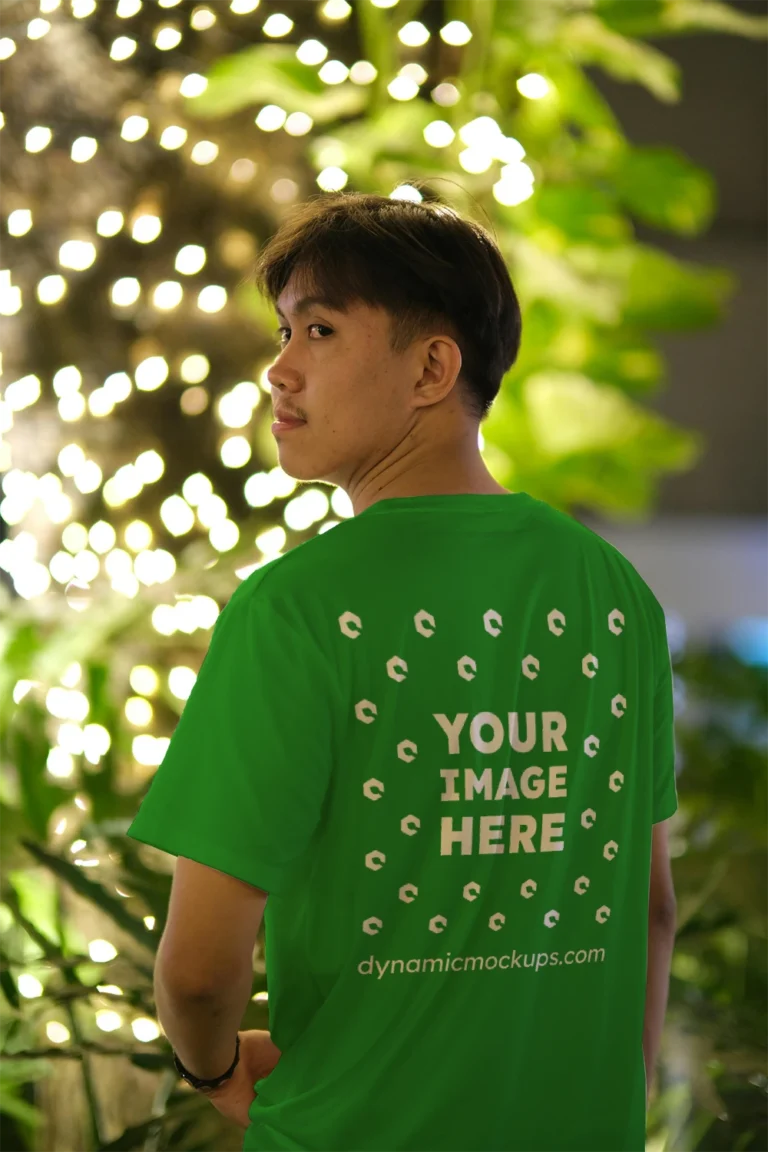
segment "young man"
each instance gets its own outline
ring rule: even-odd
[[[250,987],[252,951],[264,906],[271,1034],[238,1033],[252,1056],[211,1094],[217,1108],[248,1126],[243,1149],[612,1151],[644,1149],[647,1094],[664,1022],[675,907],[664,824],[677,809],[671,672],[663,609],[628,561],[602,538],[544,502],[496,483],[478,452],[478,425],[520,343],[514,291],[484,241],[464,231],[434,292],[446,313],[420,312],[404,340],[392,340],[404,313],[383,285],[385,256],[369,249],[370,231],[342,252],[343,234],[329,225],[325,255],[302,268],[285,260],[291,244],[312,259],[302,221],[263,258],[283,326],[281,352],[269,371],[280,465],[288,475],[342,487],[355,515],[255,570],[237,589],[217,621],[201,672],[130,834],[180,857],[156,974],[159,1014],[183,1067],[203,1080],[228,1071]],[[396,268],[400,252],[435,252],[436,223],[409,206],[401,219],[390,213],[386,258]],[[408,292],[427,295],[431,268],[414,255]],[[497,303],[490,319],[450,306],[461,295]],[[357,270],[376,266],[375,283],[346,293]],[[375,198],[359,198],[341,209],[389,213]],[[497,376],[482,377],[483,340]]]

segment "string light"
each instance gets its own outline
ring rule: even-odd
[[[546,78],[537,73],[529,73],[519,78],[516,85],[519,92],[525,97],[532,100],[542,99],[548,95],[550,91],[550,85]]]
[[[87,413],[98,418],[109,414],[132,393],[132,382],[138,391],[157,391],[170,377],[169,363],[159,354],[147,357],[135,366],[132,380],[126,372],[114,372],[86,398],[77,387],[64,387],[64,375],[60,376],[59,415],[63,422],[76,423]],[[515,163],[524,155],[517,142],[504,138],[487,116],[465,125],[459,136],[468,146],[458,152],[459,164],[468,172],[481,173],[497,159],[508,162],[494,193],[508,203],[533,186],[531,168]],[[146,294],[147,304],[159,314],[179,309],[185,300],[183,283],[165,278],[146,290],[137,276],[122,276],[113,283],[108,293],[110,305],[118,311],[134,312]],[[304,39],[294,50],[299,62],[319,68],[318,78],[329,87],[349,82],[363,86],[374,82],[377,70],[365,59],[347,66],[340,60],[328,59],[328,48],[318,39]],[[123,211],[111,205],[100,211],[94,232],[105,241],[126,230],[134,242],[147,246],[159,239],[164,225],[159,210],[141,205],[126,220]],[[130,467],[103,478],[95,462],[82,462],[75,485],[83,492],[92,491],[97,475],[103,485],[102,493],[106,506],[118,509],[141,490]],[[259,110],[254,122],[260,131],[301,137],[313,130],[313,117],[268,103]],[[208,404],[203,384],[208,372],[207,360],[192,353],[183,360],[178,374],[190,387],[181,396],[181,409],[193,415]],[[322,191],[341,191],[348,181],[343,150],[330,144],[318,150],[320,162],[315,182]],[[60,267],[73,274],[87,270],[100,258],[94,241],[85,235],[64,240],[59,249]],[[388,84],[389,97],[401,103],[416,98],[429,73],[412,60]],[[207,284],[196,288],[196,307],[212,317],[225,311],[229,297],[225,285]],[[62,302],[70,292],[67,276],[53,273],[42,277],[36,287],[37,299],[48,307]],[[125,143],[135,144],[149,136],[151,118],[136,107],[124,115],[119,131]],[[243,435],[223,438],[218,453],[225,468],[242,467],[250,457],[249,441]],[[185,245],[176,256],[175,271],[191,278],[203,270],[208,256],[201,245]],[[183,26],[167,20],[157,25],[151,40],[160,51],[171,51],[183,41]],[[423,131],[428,145],[442,149],[452,146],[457,132],[444,120],[433,120]],[[413,20],[396,31],[402,45],[417,49],[429,42],[430,32],[422,22]],[[185,147],[190,133],[185,125],[167,125],[158,133],[157,145],[168,151]],[[214,140],[195,140],[187,156],[192,163],[205,167],[217,161],[220,149]],[[35,401],[23,380],[7,391],[0,414],[3,424],[12,426],[12,414],[26,388],[25,406]],[[29,127],[24,144],[29,152],[42,151],[53,143],[54,128],[42,124]],[[438,30],[443,43],[459,46],[469,42],[472,32],[463,21],[451,21]],[[286,14],[270,13],[262,27],[263,35],[274,40],[292,32],[294,23]],[[192,100],[204,93],[209,82],[200,73],[190,72],[179,80],[180,97]],[[98,140],[82,135],[71,144],[72,161],[83,164],[97,155]],[[318,10],[323,22],[343,22],[352,10],[345,0],[330,0]],[[30,209],[19,208],[8,216],[8,233],[21,237],[34,226]],[[198,33],[215,25],[217,12],[202,3],[192,11],[188,25]],[[113,61],[127,60],[137,50],[137,41],[129,35],[115,38],[109,49]],[[456,85],[442,81],[430,94],[434,103],[448,108],[460,100]],[[282,177],[273,183],[271,193],[277,203],[290,203],[299,191],[295,181]],[[238,183],[252,179],[257,169],[252,160],[244,158],[231,163],[229,178]],[[276,489],[264,503],[269,488],[255,483],[244,488],[254,507],[265,507],[281,495]],[[22,294],[6,277],[0,297],[6,314],[12,314]],[[245,427],[251,417],[235,416],[225,396],[216,411],[231,428]],[[141,0],[120,0],[116,7],[117,18],[128,22],[142,10]],[[258,0],[231,0],[230,14],[248,16],[259,9]],[[131,596],[133,587],[122,565],[115,562],[113,584]],[[90,0],[72,0],[72,17],[85,20],[96,8]],[[60,581],[72,576],[58,553],[54,567]],[[11,55],[16,46],[8,36],[0,42],[0,55]],[[468,137],[481,121],[485,121],[489,138]],[[340,495],[334,512],[342,518],[352,512]],[[401,186],[392,195],[419,198],[418,191]],[[398,0],[371,0],[379,9],[394,9]],[[235,534],[231,529],[218,537],[221,545],[229,545]],[[179,6],[177,0],[167,0],[157,6],[170,11]],[[79,579],[86,583],[90,574],[80,561]],[[32,28],[33,36],[45,33],[45,20]],[[519,83],[531,93],[531,73]],[[261,380],[261,390],[269,392],[268,382]],[[62,508],[71,506],[60,493]],[[51,498],[45,508],[52,513]]]

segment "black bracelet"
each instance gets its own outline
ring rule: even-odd
[[[240,1036],[238,1032],[236,1040],[236,1048],[234,1060],[226,1072],[218,1077],[210,1079],[203,1079],[196,1076],[185,1068],[174,1051],[173,1055],[174,1063],[179,1075],[196,1089],[213,1089],[230,1079],[239,1061]]]

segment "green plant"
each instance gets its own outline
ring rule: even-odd
[[[678,901],[678,921],[665,1040],[664,1087],[651,1118],[667,1136],[667,1147],[712,1151],[727,1148],[760,1150],[768,1138],[766,1091],[768,1087],[765,1040],[768,1023],[768,858],[766,749],[768,745],[768,673],[765,666],[747,666],[723,646],[686,651],[675,663],[677,745],[681,770],[681,802],[670,847]]]

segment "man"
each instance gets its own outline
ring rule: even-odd
[[[217,621],[206,658],[168,749],[129,834],[178,856],[168,917],[155,968],[158,1013],[183,1070],[207,1081],[230,1071],[240,1041],[233,1074],[210,1092],[213,1104],[246,1127],[243,1149],[608,1150],[645,1148],[645,1107],[665,1013],[675,908],[664,822],[676,811],[671,670],[662,608],[628,561],[596,534],[540,500],[497,484],[481,457],[455,328],[437,325],[393,353],[386,309],[357,302],[340,309],[303,303],[307,280],[293,274],[276,302],[288,339],[270,371],[280,466],[293,477],[337,484],[350,499],[354,516],[255,570],[237,589]],[[237,1032],[251,991],[252,952],[264,912],[271,1032]]]

